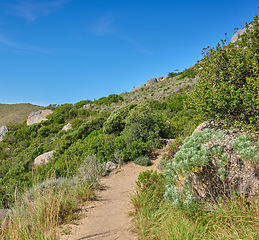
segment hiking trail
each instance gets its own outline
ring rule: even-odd
[[[130,202],[130,195],[134,192],[135,184],[140,172],[147,170],[155,169],[164,154],[166,154],[168,150],[168,145],[165,147],[157,151],[152,161],[152,165],[148,167],[140,166],[130,162],[122,166],[122,168],[114,171],[110,174],[100,180],[101,188],[95,192],[98,200],[84,203],[82,209],[83,217],[75,222],[77,224],[68,224],[61,227],[69,231],[69,235],[62,235],[60,239],[63,240],[90,240],[94,239],[117,240],[126,240],[139,239],[134,231],[132,221],[132,217],[129,216],[129,213],[133,208]]]

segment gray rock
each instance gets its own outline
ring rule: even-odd
[[[141,84],[143,85],[140,85],[136,87],[133,88],[131,92],[137,91],[138,90],[144,87],[145,85],[146,84]]]
[[[43,164],[43,165],[48,163],[50,159],[54,158],[53,157],[53,153],[55,152],[53,149],[52,151],[44,153],[45,154],[39,155],[39,156],[35,158],[34,162],[34,166],[38,166]]]
[[[0,141],[2,141],[8,131],[8,130],[7,126],[3,125],[0,129]]]
[[[83,106],[82,109],[84,109],[88,110],[95,106],[95,104],[87,104]]]
[[[230,42],[233,43],[237,41],[239,36],[246,32],[247,28],[246,27],[236,32],[232,37]],[[253,29],[253,25],[251,24],[249,24],[248,27],[249,29]]]
[[[110,172],[113,170],[117,169],[118,165],[110,161],[109,160],[106,164],[106,169],[109,173]]]
[[[32,112],[29,116],[27,120],[27,125],[31,125],[36,123],[40,123],[42,121],[49,120],[46,117],[51,114],[53,113],[53,111],[48,109],[44,110],[41,110],[36,112]]]
[[[62,130],[67,131],[73,128],[72,127],[72,126],[69,122],[67,125],[63,126]]]
[[[225,138],[221,140],[215,137],[211,138],[211,140],[204,144],[210,147],[218,145],[222,147],[223,152],[227,154],[227,162],[224,166],[225,171],[225,180],[223,181],[219,178],[218,171],[219,169],[217,156],[212,156],[210,163],[207,166],[203,167],[189,175],[189,180],[193,191],[198,199],[206,201],[205,200],[209,197],[231,196],[235,192],[241,195],[250,196],[256,195],[259,191],[259,163],[245,160],[240,157],[239,152],[233,149],[232,142],[239,136],[246,133],[244,131],[240,131],[236,129],[224,129],[223,124],[219,124],[213,121],[206,121],[196,128],[193,134],[196,132],[202,131],[207,128],[221,129],[223,131]],[[258,132],[251,136],[258,136]]]
[[[236,32],[232,37],[230,42],[233,43],[237,41],[240,34],[241,36],[246,30],[246,28],[245,28],[243,29],[242,29]]]
[[[146,84],[147,85],[148,85],[158,82],[156,78],[152,78],[148,80]]]

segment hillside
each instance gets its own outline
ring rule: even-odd
[[[10,122],[14,122],[21,123],[28,118],[29,114],[33,111],[37,111],[43,108],[40,106],[34,105],[27,103],[21,103],[19,104],[0,104],[0,126],[3,125],[4,125]]]
[[[128,93],[114,94],[93,101],[85,100],[72,104],[50,105],[51,114],[43,121],[28,126],[24,123],[10,124],[9,130],[0,145],[0,209],[12,209],[7,221],[1,223],[0,236],[4,239],[57,239],[61,236],[58,227],[76,217],[82,203],[96,199],[96,189],[102,190],[100,178],[109,175],[111,166],[119,169],[124,164],[131,162],[143,166],[149,166],[155,155],[159,152],[161,160],[158,167],[163,173],[147,171],[141,173],[136,183],[136,193],[132,196],[134,223],[140,239],[258,239],[259,213],[258,189],[259,151],[259,68],[258,50],[259,46],[259,24],[257,15],[252,27],[238,39],[238,46],[234,43],[227,44],[224,40],[215,48],[208,48],[202,60],[194,66],[179,73],[169,73],[169,77],[160,82],[147,85]],[[83,238],[95,237],[96,232],[90,232],[91,236],[83,236]],[[167,142],[166,152],[158,150],[164,148]],[[117,187],[124,182],[119,180]]]

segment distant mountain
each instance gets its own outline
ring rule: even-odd
[[[21,123],[28,118],[29,114],[33,111],[37,111],[43,108],[42,106],[33,105],[28,103],[21,103],[19,104],[0,104],[0,126],[8,123],[9,122],[16,122]]]

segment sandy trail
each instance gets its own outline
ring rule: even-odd
[[[134,190],[136,181],[140,172],[150,169],[155,169],[160,160],[167,150],[167,146],[163,149],[159,150],[150,167],[145,167],[137,165],[131,162],[127,164],[123,165],[121,169],[113,172],[109,175],[101,179],[102,190],[97,190],[97,201],[89,202],[85,203],[83,210],[85,213],[81,219],[77,221],[77,225],[70,224],[65,226],[65,228],[70,230],[70,235],[62,235],[60,240],[87,240],[98,239],[113,240],[118,239],[125,240],[138,239],[136,234],[134,233],[132,225],[132,217],[129,217],[129,213],[132,209],[130,202],[130,194],[132,194]]]

